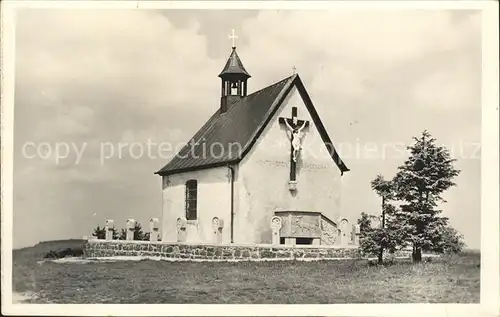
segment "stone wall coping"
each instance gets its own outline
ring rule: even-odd
[[[302,214],[313,215],[317,215],[318,216],[323,214],[320,212],[311,211],[303,210],[294,210],[296,211],[289,210],[291,211],[285,210],[281,210],[279,211],[274,211],[275,214]]]
[[[357,260],[361,258],[347,257],[336,257],[314,258],[261,258],[255,259],[251,258],[245,259],[193,259],[171,258],[162,257],[154,256],[111,256],[109,257],[96,257],[88,258],[88,260],[93,261],[111,262],[112,261],[134,261],[149,260],[156,261],[179,262],[199,262],[226,263],[249,262],[290,262],[294,261],[305,262],[338,261],[347,260]]]
[[[116,240],[94,239],[89,239],[85,239],[87,243],[95,244],[104,243],[131,244],[144,244],[167,245],[192,246],[226,247],[230,247],[251,248],[257,247],[266,248],[272,248],[289,249],[293,248],[298,249],[302,248],[307,249],[356,249],[360,247],[356,245],[284,245],[262,244],[224,244],[202,243],[191,243],[184,242],[182,243],[178,242],[156,241],[130,240]]]

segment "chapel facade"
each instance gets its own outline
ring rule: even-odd
[[[295,74],[252,93],[248,93],[250,75],[245,68],[233,45],[231,54],[219,76],[221,83],[221,95],[218,109],[177,154],[165,166],[155,173],[162,177],[163,208],[161,224],[162,228],[162,241],[171,242],[234,244],[270,244],[356,245],[356,227],[340,216],[341,176],[349,170],[338,154],[315,108],[299,75]]]

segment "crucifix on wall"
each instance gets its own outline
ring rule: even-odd
[[[301,141],[304,135],[303,129],[309,126],[309,121],[303,120],[298,120],[297,115],[297,107],[292,107],[292,117],[288,118],[280,117],[278,122],[285,125],[288,131],[291,146],[290,153],[290,182],[296,182],[296,165],[299,152],[301,148]]]

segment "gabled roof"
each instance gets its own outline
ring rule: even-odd
[[[236,49],[237,48],[233,47],[231,54],[226,63],[223,69],[219,75],[218,76],[218,77],[222,77],[224,75],[244,75],[244,77],[248,78],[252,77],[250,75],[245,69],[237,53],[236,54]]]
[[[222,115],[218,109],[206,123],[169,163],[154,174],[169,175],[182,172],[236,164],[240,162],[250,150],[274,115],[292,88],[296,86],[305,104],[320,135],[333,159],[342,173],[349,170],[340,158],[323,125],[299,76],[296,74],[238,100]],[[231,144],[240,144],[241,150],[236,146]],[[210,149],[213,149],[210,156]]]

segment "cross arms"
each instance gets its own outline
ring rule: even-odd
[[[290,118],[286,118],[280,117],[279,119],[279,123],[284,124],[285,124],[285,120],[286,120],[288,124],[294,128],[300,127],[304,126],[303,125],[305,121],[305,127],[308,127],[309,125],[309,121],[299,120],[297,120],[297,124],[296,125],[294,124],[292,119]]]

